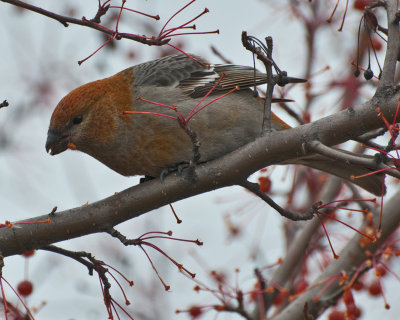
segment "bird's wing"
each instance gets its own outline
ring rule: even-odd
[[[184,92],[194,98],[204,96],[221,78],[224,73],[223,77],[212,93],[218,93],[225,92],[237,86],[242,89],[257,85],[266,83],[267,80],[266,75],[250,67],[226,64],[209,65],[207,61],[193,54],[196,61],[183,54],[178,54],[145,63],[136,66],[133,71],[136,77],[135,84],[140,85],[169,86],[181,88]]]

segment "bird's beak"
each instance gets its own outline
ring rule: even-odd
[[[46,143],[45,147],[47,152],[51,154],[51,155],[55,155],[60,153],[64,151],[68,148],[68,135],[63,135],[58,131],[54,129],[49,129]]]

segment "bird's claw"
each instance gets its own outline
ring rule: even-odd
[[[169,175],[170,173],[177,172],[179,176],[181,176],[184,169],[188,168],[190,165],[190,164],[186,162],[182,162],[182,163],[175,165],[177,166],[170,167],[163,169],[160,175],[160,180],[163,181],[165,177]]]

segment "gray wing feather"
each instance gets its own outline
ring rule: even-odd
[[[174,87],[178,86],[180,82],[191,77],[192,74],[208,68],[182,54],[178,54],[176,55],[172,55],[156,60],[140,64],[135,67],[133,72],[136,78],[135,83],[137,85],[172,86]],[[193,57],[206,64],[208,63],[199,57],[195,56]]]
[[[152,85],[162,87],[178,87],[193,98],[204,96],[216,84],[223,74],[225,74],[224,78],[214,90],[213,93],[218,93],[225,92],[232,89],[237,86],[242,89],[257,85],[263,84],[267,82],[266,74],[256,71],[251,67],[232,65],[210,65],[209,68],[190,58],[183,54],[178,54],[137,65],[134,69],[134,73],[136,78],[135,85]],[[197,56],[193,55],[196,59],[205,64],[208,62]]]

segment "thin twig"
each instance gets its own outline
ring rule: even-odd
[[[280,285],[281,286],[285,286],[297,274],[296,270],[302,265],[302,262],[311,243],[317,231],[321,225],[317,218],[305,223],[305,225],[296,234],[287,251],[286,257],[284,257],[282,262],[273,273],[271,277],[271,281]],[[326,202],[330,201],[336,197],[341,187],[342,183],[338,177],[331,176],[324,186],[321,195],[321,201]],[[268,302],[265,306],[266,312],[272,306],[272,302],[278,294],[277,290],[270,294]],[[256,309],[253,314],[257,315],[260,311]]]
[[[395,168],[389,166],[383,163],[378,163],[376,158],[372,156],[362,155],[356,155],[346,151],[332,148],[322,144],[318,141],[312,140],[314,141],[307,142],[307,147],[311,150],[315,152],[328,157],[329,158],[347,162],[353,164],[362,166],[371,170],[371,173],[375,171],[383,173],[394,177],[400,179],[400,172]]]
[[[358,141],[364,143],[369,140],[376,138],[383,135],[388,131],[387,128],[378,128],[380,129],[373,130],[362,135],[352,140]]]
[[[70,258],[82,264],[87,267],[89,271],[89,275],[93,276],[93,270],[95,270],[99,276],[103,285],[104,302],[105,302],[107,310],[109,310],[110,303],[112,299],[110,292],[111,285],[106,274],[109,271],[103,266],[103,262],[94,258],[92,254],[84,251],[73,251],[67,250],[53,245],[49,245],[41,248],[40,249],[60,254]]]
[[[7,107],[9,106],[9,104],[7,100],[5,100],[1,103],[0,104],[0,108]]]
[[[289,219],[294,221],[309,220],[313,218],[314,216],[314,208],[312,208],[309,212],[302,214],[294,213],[287,210],[281,207],[274,201],[265,193],[261,191],[259,185],[256,183],[248,182],[250,181],[246,180],[238,184],[247,189],[256,195],[264,201],[274,209],[280,214],[285,217]]]
[[[70,258],[82,264],[88,268],[89,274],[89,275],[93,276],[93,271],[95,268],[93,263],[85,259],[93,259],[93,257],[90,253],[83,251],[72,251],[61,248],[57,246],[51,245],[47,245],[49,246],[42,247],[41,250],[49,251],[51,252],[60,254]]]
[[[316,140],[312,141],[306,143],[307,149],[332,159],[343,161],[350,163],[360,165],[369,168],[374,168],[378,166],[373,156],[368,156],[364,155],[362,156],[358,156],[349,152],[347,152],[329,147]]]
[[[97,23],[93,20],[83,19],[78,19],[61,15],[41,8],[18,0],[0,0],[0,1],[32,11],[58,21],[66,27],[70,24],[74,24],[79,25],[100,31],[111,36],[115,36],[115,32]],[[118,39],[124,38],[145,44],[150,45],[162,46],[170,41],[169,37],[165,39],[153,38],[148,38],[146,37],[128,33],[118,33]]]

